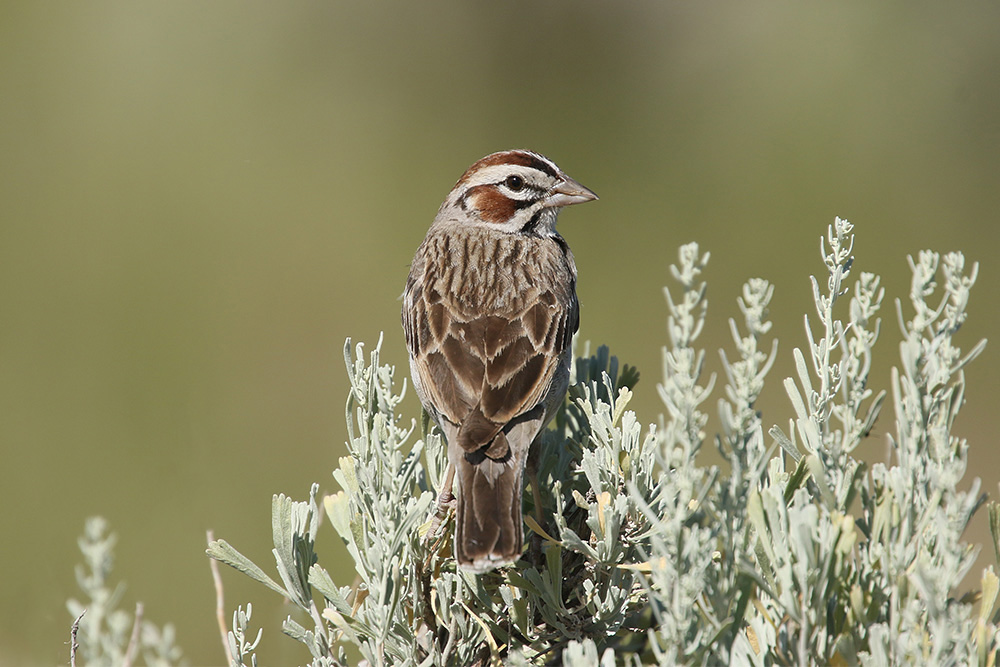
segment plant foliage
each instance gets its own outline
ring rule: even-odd
[[[277,581],[222,540],[210,544],[209,555],[240,570],[285,597],[302,611],[282,628],[308,648],[313,665],[344,665],[351,646],[368,665],[708,664],[795,665],[995,664],[998,646],[997,578],[991,565],[981,575],[981,590],[955,596],[978,551],[960,538],[983,499],[978,478],[963,491],[968,445],[951,431],[965,397],[963,368],[983,350],[984,340],[964,354],[955,343],[978,267],[967,267],[962,254],[923,252],[909,262],[914,276],[907,304],[894,302],[902,340],[888,391],[869,387],[873,348],[880,335],[884,292],[878,276],[863,272],[853,283],[853,226],[838,217],[821,244],[826,276],[811,279],[816,313],[805,318],[806,347],[792,350],[796,375],[783,381],[793,413],[784,426],[765,424],[755,405],[778,350],[767,317],[774,288],[761,278],[747,281],[737,302],[742,317],[730,321],[732,348],[721,352],[725,383],[717,405],[722,431],[711,439],[726,465],[701,467],[696,459],[706,441],[707,403],[717,382],[704,374],[705,351],[697,346],[707,307],[703,274],[710,257],[694,244],[684,246],[671,270],[678,285],[666,290],[669,314],[659,394],[667,412],[647,427],[627,408],[639,374],[601,348],[578,357],[566,406],[539,440],[537,477],[525,492],[525,516],[532,533],[525,555],[516,565],[481,576],[455,569],[449,517],[438,523],[432,515],[447,463],[444,443],[438,431],[401,416],[394,368],[379,363],[380,342],[366,357],[362,345],[344,347],[351,388],[347,405],[348,451],[334,475],[342,490],[317,501],[315,485],[305,503],[276,495],[271,513]],[[354,562],[356,582],[338,582],[320,565],[312,545],[325,515],[346,545]],[[870,464],[854,457],[859,443],[869,434],[886,400],[890,408],[887,460]],[[234,621],[234,665],[243,665],[248,633],[249,610]],[[991,504],[990,513],[996,551],[1000,509]]]
[[[168,667],[183,663],[182,652],[176,641],[176,634],[173,624],[166,624],[162,628],[144,618],[142,603],[137,604],[134,615],[118,607],[126,587],[120,582],[112,586],[110,581],[114,562],[113,550],[118,537],[109,530],[108,522],[103,517],[92,517],[86,520],[83,536],[79,537],[78,544],[85,562],[76,567],[77,582],[86,597],[83,602],[72,597],[67,603],[67,609],[75,619],[71,650],[74,666],[77,658],[88,667],[116,667],[122,665],[144,664],[150,667]]]

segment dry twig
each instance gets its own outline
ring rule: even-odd
[[[140,641],[140,633],[143,617],[144,607],[142,602],[137,602],[134,621],[132,631],[123,661],[122,667],[131,667],[138,651]]]
[[[214,558],[209,558],[210,567],[212,574],[216,592],[216,617],[224,650],[226,657],[226,664],[230,665],[233,664],[233,658],[228,639],[228,627],[225,616],[224,593],[222,581],[217,562]],[[212,530],[207,530],[207,539],[209,546],[214,540],[214,534]]]
[[[70,644],[71,648],[71,659],[70,663],[71,667],[76,667],[76,653],[79,647],[77,640],[77,636],[80,623],[87,610],[85,608],[75,620],[71,627],[71,640]]]

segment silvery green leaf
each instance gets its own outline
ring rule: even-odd
[[[290,597],[288,592],[264,573],[264,571],[230,545],[224,540],[216,540],[210,543],[206,553],[211,557],[240,571],[285,597]]]
[[[782,448],[792,459],[793,461],[797,462],[803,457],[802,453],[798,451],[791,439],[776,425],[769,430],[769,433]]]
[[[329,574],[326,570],[317,564],[313,564],[309,570],[309,576],[308,580],[311,586],[320,592],[329,602],[333,604],[337,611],[343,615],[347,615],[351,613],[351,606],[347,603],[345,590],[337,588]]]
[[[799,420],[807,420],[810,414],[805,405],[794,381],[792,378],[786,378],[783,383],[787,394],[792,404],[796,414]]]

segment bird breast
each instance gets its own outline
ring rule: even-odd
[[[453,229],[437,233],[431,232],[425,240],[422,255],[426,263],[424,292],[436,293],[446,300],[455,314],[472,318],[488,315],[506,316],[518,314],[537,302],[543,294],[553,301],[552,306],[566,305],[572,302],[576,278],[576,270],[572,255],[561,237],[536,237],[511,234],[476,227],[468,233],[455,233]]]

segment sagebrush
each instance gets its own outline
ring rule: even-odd
[[[900,356],[887,388],[870,387],[869,376],[885,295],[877,275],[863,272],[853,279],[853,226],[838,217],[822,243],[825,274],[811,280],[816,313],[806,317],[806,346],[791,350],[797,373],[784,381],[792,417],[766,422],[754,406],[779,350],[767,316],[774,289],[765,279],[749,279],[737,301],[741,318],[730,320],[733,348],[721,351],[724,375],[717,407],[722,431],[709,439],[725,460],[723,467],[698,465],[716,379],[703,372],[706,351],[697,347],[707,307],[703,274],[710,256],[693,244],[684,246],[671,270],[677,284],[665,291],[670,315],[659,393],[667,412],[647,426],[627,407],[639,374],[601,348],[578,355],[566,404],[541,439],[537,489],[525,489],[524,509],[531,536],[522,560],[493,574],[473,575],[454,568],[447,516],[442,534],[427,534],[447,462],[444,443],[426,419],[404,418],[398,411],[406,383],[379,361],[380,342],[368,355],[348,340],[345,355],[351,387],[346,411],[349,452],[333,475],[343,490],[319,500],[315,484],[306,502],[275,496],[272,515],[277,581],[221,539],[207,552],[285,596],[302,611],[284,621],[284,632],[306,644],[313,665],[344,665],[358,652],[367,665],[573,664],[796,665],[996,664],[998,645],[997,578],[991,565],[981,574],[979,591],[958,590],[980,548],[962,541],[963,532],[985,500],[978,478],[965,482],[968,443],[952,435],[952,425],[965,399],[963,368],[983,350],[984,340],[965,353],[954,344],[978,270],[959,253],[924,252],[909,260],[913,278],[907,301],[894,300]],[[326,516],[354,559],[356,580],[335,581],[319,562],[313,544]],[[238,608],[229,638],[234,666],[256,664],[249,609]],[[887,432],[889,459],[866,463],[853,455],[881,414],[880,430]],[[1000,508],[989,505],[995,550],[1000,554]]]

